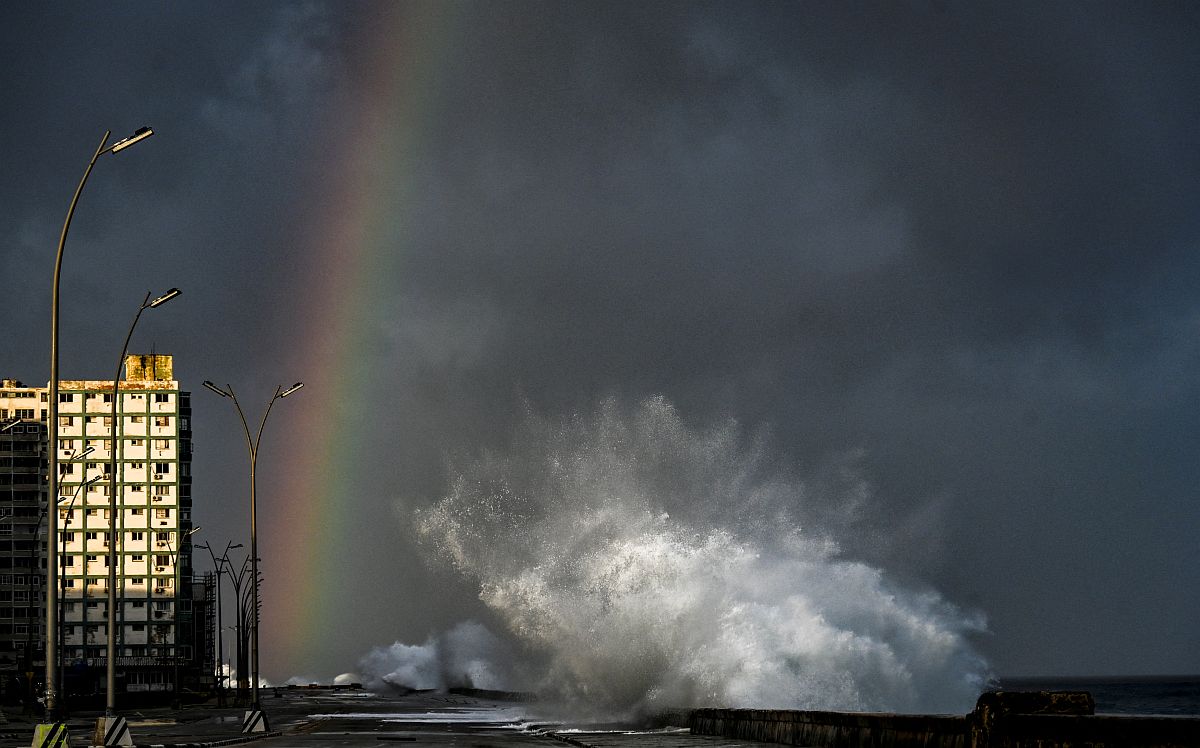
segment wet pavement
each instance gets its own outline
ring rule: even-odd
[[[537,705],[446,694],[421,693],[404,696],[383,696],[361,691],[284,689],[276,697],[271,689],[265,692],[262,704],[269,718],[271,735],[254,737],[247,745],[265,748],[372,747],[400,744],[431,748],[561,748],[572,745],[584,748],[739,748],[761,744],[704,736],[693,736],[685,729],[677,727],[651,731],[602,730],[561,724],[539,717]],[[213,746],[243,743],[249,736],[240,734],[243,708],[219,708],[209,704],[179,709],[150,709],[124,712],[134,743],[140,746]],[[33,723],[11,721],[0,727],[0,746],[31,746]],[[90,745],[95,719],[94,715],[76,715],[69,723],[72,746]]]

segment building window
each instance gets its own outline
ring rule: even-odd
[[[131,516],[143,516],[145,512],[144,508],[135,508],[131,510]]]
[[[155,555],[155,565],[160,567],[164,567],[170,565],[171,561],[171,557],[168,555]],[[160,584],[164,584],[161,581]]]
[[[144,532],[131,532],[131,542],[140,542],[144,540]],[[139,556],[133,560],[141,560]]]
[[[59,403],[72,403],[74,400],[74,395],[61,393],[58,396]]]
[[[171,400],[169,394],[163,393],[155,393],[155,403],[167,403]]]
[[[169,472],[170,464],[162,462],[155,462],[154,465],[154,472],[156,476],[161,476],[166,474]]]
[[[160,427],[169,427],[171,424],[171,420],[170,416],[155,416],[155,426]]]
[[[130,583],[133,585],[143,585],[145,582],[144,578],[130,578]]]
[[[129,420],[131,424],[143,424],[144,420],[143,416],[131,416]]]
[[[85,539],[90,541],[98,539],[98,532],[94,531],[87,531],[85,534]],[[97,510],[89,510],[89,514],[93,513]]]
[[[170,509],[164,508],[155,508],[155,519],[170,519]]]
[[[160,450],[168,450],[170,447],[170,440],[166,439],[156,439],[155,442],[155,449]]]
[[[144,440],[139,438],[137,439],[130,439],[130,447],[144,447]]]
[[[75,567],[75,556],[66,556],[64,559],[64,565],[67,567]]]
[[[131,562],[138,563],[144,562],[144,555],[140,554],[135,554],[131,556]],[[139,532],[134,535],[141,535]]]

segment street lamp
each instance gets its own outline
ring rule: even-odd
[[[110,146],[107,141],[112,131],[106,130],[82,177],[70,203],[57,248],[53,278],[51,311],[50,374],[47,415],[49,430],[49,443],[56,447],[58,435],[59,343],[59,295],[61,273],[65,244],[73,214],[90,173],[101,155],[111,152],[118,152],[152,135],[154,130],[144,126],[130,136]],[[57,587],[57,545],[50,542],[47,553],[47,569],[51,578],[47,586],[46,629],[46,707],[51,719],[57,718],[57,669],[56,665],[58,604]],[[49,496],[58,496],[57,449],[51,449],[49,459]],[[54,515],[47,524],[50,537],[57,537],[57,519]]]
[[[60,483],[71,464],[79,461],[94,451],[94,447],[88,447],[81,451],[73,449],[66,459],[68,465],[62,466],[58,476]],[[48,517],[57,515],[57,511],[51,513],[49,501],[46,506],[39,512],[38,520],[32,534],[34,544],[39,544],[38,537],[40,536],[42,524]],[[32,680],[33,669],[32,664],[32,627],[30,627],[26,643],[26,659],[28,663],[26,670],[27,677]],[[78,496],[80,490],[93,482],[89,480],[77,485],[74,496]],[[48,547],[54,547],[54,536],[48,533],[49,538]],[[51,450],[51,454],[56,454],[58,448],[56,443]],[[55,504],[61,503],[66,497],[57,497]],[[46,593],[48,597],[51,593],[48,588]]]
[[[257,727],[249,722],[255,718],[253,712],[261,712],[259,697],[259,599],[258,588],[259,580],[256,523],[256,462],[258,449],[264,426],[275,401],[293,394],[304,386],[302,382],[298,382],[285,390],[282,386],[278,386],[263,415],[256,435],[252,440],[248,424],[232,387],[227,384],[226,389],[222,389],[210,381],[206,380],[202,383],[208,389],[225,398],[231,399],[242,423],[250,458],[250,538],[251,542],[250,553],[252,567],[251,580],[255,604],[251,634],[251,713],[243,728],[244,732]],[[262,730],[267,730],[264,716]]]
[[[115,714],[116,694],[115,680],[116,664],[116,607],[117,565],[124,559],[121,553],[122,539],[118,533],[117,520],[118,502],[117,489],[118,463],[123,431],[118,420],[118,405],[120,376],[130,340],[142,313],[149,308],[155,308],[181,294],[179,288],[172,288],[165,293],[151,300],[151,292],[147,293],[131,324],[118,359],[111,394],[110,434],[109,517],[109,554],[107,604],[106,689],[106,716],[111,717]],[[138,131],[124,147],[149,136]]]
[[[66,596],[65,588],[66,576],[65,565],[67,536],[72,519],[75,503],[80,494],[93,484],[102,480],[102,476],[95,476],[77,486],[68,505],[61,534],[61,548],[59,556],[59,592],[60,600],[64,600]],[[59,648],[58,656],[59,664],[59,681],[63,691],[62,696],[62,710],[65,714],[67,708],[67,699],[65,675],[65,658],[64,654],[65,644],[62,630],[65,623],[65,611],[60,604],[59,618],[56,624],[59,628],[58,644]],[[59,497],[58,505],[66,501],[66,497]],[[89,447],[80,456],[87,454],[93,448]]]
[[[247,673],[248,644],[246,640],[250,622],[247,615],[249,608],[247,597],[251,587],[246,588],[248,594],[243,594],[242,587],[248,576],[250,559],[247,555],[243,560],[237,573],[235,575],[232,562],[228,562],[228,575],[234,588],[235,598],[235,663],[237,675],[237,689],[235,697],[235,703],[241,703],[245,690],[249,684]],[[241,685],[246,682],[246,686]]]
[[[175,708],[179,708],[180,639],[181,626],[180,609],[182,598],[182,593],[180,567],[181,553],[187,538],[203,528],[197,526],[181,534],[176,548],[174,549],[175,597],[173,609],[174,625],[174,637],[173,656],[174,666],[173,687]],[[169,542],[167,550],[171,550]]]
[[[223,660],[224,653],[223,646],[223,624],[221,594],[221,578],[225,571],[224,566],[229,563],[228,554],[231,549],[241,548],[243,544],[233,544],[232,541],[227,541],[227,546],[222,556],[218,558],[209,543],[195,544],[195,546],[205,549],[210,553],[216,573],[217,635],[217,687],[219,704],[223,706],[225,697],[223,685],[226,677]],[[231,568],[228,573],[232,574]]]

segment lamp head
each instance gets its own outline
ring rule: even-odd
[[[284,398],[302,388],[305,385],[301,382],[297,382],[286,390],[281,392],[279,395],[280,398]]]
[[[136,143],[153,135],[153,131],[149,126],[138,128],[132,135],[121,140],[113,144],[109,149],[112,153],[116,153],[129,147]]]
[[[180,288],[171,288],[167,292],[151,301],[148,305],[149,308],[154,308],[163,304],[181,294]]]
[[[231,394],[220,388],[212,382],[206,379],[202,384],[205,387],[223,397],[227,398],[231,397]]]

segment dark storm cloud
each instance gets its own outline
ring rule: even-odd
[[[470,309],[491,331],[475,355],[425,372],[439,403],[474,402],[477,412],[499,414],[515,387],[548,408],[573,408],[599,392],[667,393],[697,420],[731,413],[751,423],[770,423],[797,461],[814,466],[857,447],[877,495],[846,547],[931,580],[994,616],[1000,667],[1041,671],[1056,647],[1065,668],[1172,669],[1192,637],[1176,623],[1136,624],[1131,608],[1188,608],[1176,598],[1185,539],[1167,528],[1194,514],[1177,488],[1195,474],[1186,462],[1153,455],[1195,435],[1195,418],[1166,415],[1195,402],[1196,389],[1168,373],[1197,360],[1193,210],[1197,165],[1189,123],[1196,119],[1195,26],[1189,15],[1109,5],[1085,11],[1035,7],[950,9],[932,5],[847,13],[842,9],[771,5],[754,14],[701,5],[639,11],[541,6],[515,20],[500,10],[474,16],[447,86],[437,154],[424,176],[445,216],[418,222],[425,250],[405,263],[404,293],[420,307]],[[1044,626],[1045,617],[1094,621],[1102,630],[1078,645],[1071,627]],[[1137,640],[1161,637],[1171,642],[1153,662],[1129,650]],[[497,417],[476,425],[477,434],[496,429]]]
[[[1185,5],[909,4],[477,4],[454,7],[453,48],[443,59],[423,120],[433,123],[404,166],[416,187],[402,197],[376,196],[404,219],[392,289],[368,327],[380,381],[396,407],[365,427],[397,453],[392,471],[359,471],[354,489],[402,501],[402,512],[438,497],[445,453],[501,444],[525,397],[549,413],[586,408],[600,396],[663,394],[697,424],[728,416],[771,430],[782,459],[804,474],[850,475],[872,491],[841,540],[847,551],[939,588],[951,599],[986,611],[994,634],[984,643],[1001,671],[1195,670],[1196,571],[1187,562],[1197,521],[1195,452],[1200,388],[1184,374],[1200,365],[1196,201],[1200,164],[1195,135],[1200,96],[1197,14]],[[21,281],[9,298],[18,329],[41,329],[46,265],[70,191],[102,128],[160,127],[155,158],[111,160],[90,186],[74,237],[76,253],[144,267],[144,274],[72,272],[67,281],[97,301],[72,366],[101,357],[91,376],[106,376],[112,340],[146,285],[187,285],[188,313],[154,323],[195,375],[266,389],[299,361],[304,270],[289,268],[324,195],[305,185],[333,170],[381,59],[363,46],[382,13],[437,13],[439,5],[291,4],[147,14],[124,10],[15,11],[4,35],[6,173],[0,182],[6,270]],[[241,490],[240,446],[220,442],[230,414],[198,411],[197,473],[216,496]],[[457,620],[469,590],[380,630],[369,615],[352,622],[341,660],[398,636],[414,641]],[[4,360],[5,373],[41,382],[45,344],[39,331]],[[418,573],[383,582],[389,594],[417,594],[446,580]],[[389,548],[402,528],[362,517],[362,536]],[[353,558],[341,559],[344,578],[363,577]]]

